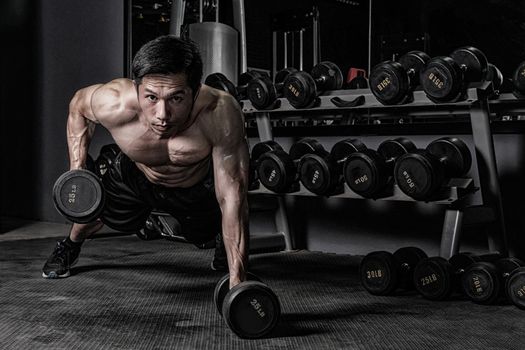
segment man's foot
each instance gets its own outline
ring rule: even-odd
[[[78,260],[80,249],[80,244],[76,245],[68,242],[67,238],[62,241],[58,241],[53,252],[44,265],[42,274],[43,278],[47,278],[52,279],[70,277],[70,267],[74,265]]]
[[[222,237],[222,233],[220,233],[216,236],[215,245],[215,251],[213,260],[211,264],[211,270],[229,272],[227,257]]]

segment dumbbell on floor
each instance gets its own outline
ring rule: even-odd
[[[322,146],[318,147],[316,153],[308,153],[301,157],[298,167],[298,172],[300,181],[306,189],[315,194],[320,195],[331,195],[343,192],[343,184],[342,180],[343,166],[347,158],[353,153],[366,150],[366,146],[359,140],[350,138],[338,142],[333,146],[330,153],[325,150]]]
[[[524,60],[517,68],[514,73],[512,78],[514,90],[514,95],[519,98],[525,98],[525,62]]]
[[[386,295],[390,294],[397,289],[409,290],[414,289],[413,274],[414,269],[418,262],[427,257],[426,253],[422,250],[416,247],[405,247],[396,250],[393,254],[385,251],[379,251],[370,253],[364,257],[360,264],[359,268],[361,281],[366,290],[375,295]]]
[[[462,277],[462,286],[467,297],[474,302],[481,304],[492,304],[505,295],[505,286],[506,282],[513,271],[525,265],[521,260],[514,258],[505,258],[499,260],[494,263],[488,262],[477,262],[469,266],[464,273]]]
[[[450,57],[442,56],[432,58],[421,72],[420,80],[424,91],[429,99],[437,103],[444,102],[451,102],[463,99],[468,83],[475,82],[481,82],[487,74],[488,63],[486,57],[479,49],[469,46],[460,48],[451,53]]]
[[[407,195],[417,200],[430,200],[445,183],[446,179],[462,176],[468,172],[471,166],[472,160],[469,149],[463,141],[455,137],[443,137],[432,142],[427,146],[426,150],[420,150],[402,155],[397,159],[394,170],[394,174],[396,182],[400,189]]]
[[[397,139],[387,140],[381,143],[376,152],[375,150],[367,149],[350,155],[344,165],[344,177],[347,184],[354,192],[366,198],[374,198],[381,195],[393,182],[394,165],[397,159],[402,155],[416,150],[416,146],[409,140],[405,138],[395,138]]]
[[[95,163],[89,155],[86,164],[90,170],[82,169],[70,170],[61,175],[56,181],[53,188],[53,199],[55,207],[59,213],[69,220],[76,223],[88,223],[94,221],[102,213],[105,202],[105,191],[101,180],[95,173]]]
[[[443,300],[447,298],[454,292],[463,295],[462,284],[461,279],[464,272],[469,266],[476,262],[483,261],[495,261],[502,257],[498,254],[477,255],[465,252],[452,256],[448,261],[441,257],[434,257],[423,259],[416,265],[413,278],[416,289],[421,295],[430,300]]]
[[[285,80],[284,85],[284,96],[294,108],[308,108],[312,106],[320,93],[325,91],[341,89],[343,82],[343,76],[341,71],[337,65],[331,62],[326,61],[320,63],[313,67],[311,74],[301,71],[289,74]]]
[[[261,77],[255,78],[248,83],[247,90],[247,95],[249,99],[254,107],[261,110],[270,109],[277,107],[276,103],[279,98],[283,96],[283,90],[284,82],[288,75],[298,71],[294,68],[288,67],[278,72],[275,76],[274,83],[267,77]]]
[[[411,93],[419,84],[420,72],[431,58],[426,53],[419,51],[411,51],[399,58],[399,61],[388,61],[380,63],[372,69],[370,76],[370,89],[379,102],[386,105],[400,104],[410,102],[414,99]]]
[[[285,193],[297,191],[299,188],[297,169],[298,164],[302,156],[309,153],[317,153],[323,150],[322,145],[316,140],[305,138],[293,144],[288,154],[277,144],[271,146],[276,149],[261,154],[258,158],[254,159],[257,163],[257,176],[264,187],[276,193]]]
[[[224,276],[216,285],[214,293],[214,301],[218,311],[222,316],[231,330],[241,338],[260,338],[266,335],[272,331],[279,321],[281,310],[279,301],[275,293],[254,274],[248,273],[247,280],[229,289],[229,275]]]

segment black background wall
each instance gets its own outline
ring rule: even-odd
[[[85,86],[124,76],[124,2],[119,0],[106,1],[56,0],[52,1],[6,0],[0,4],[1,31],[3,35],[1,101],[1,215],[64,222],[51,205],[51,189],[53,182],[68,166],[65,133],[68,103],[75,90]],[[377,63],[382,55],[380,41],[383,36],[429,33],[429,55],[448,54],[456,47],[469,44],[480,47],[507,77],[521,60],[525,59],[525,9],[521,0],[443,1],[398,1],[376,0],[373,4],[373,42],[372,63]],[[428,240],[435,249],[440,233],[443,207],[405,203],[381,203],[347,200],[329,200],[318,198],[289,198],[290,212],[295,215],[292,224],[302,246],[318,250],[339,251],[366,252],[365,242],[373,242],[377,247],[393,240],[399,244]],[[271,19],[274,14],[315,5],[320,9],[322,58],[333,60],[344,69],[350,66],[367,67],[368,3],[364,2],[356,6],[349,6],[342,1],[270,1],[246,1],[248,53],[248,66],[270,69],[271,65]],[[525,170],[524,137],[517,133],[513,135],[496,135],[496,148],[507,213],[518,243],[525,230],[523,196],[525,189],[521,180]],[[110,136],[99,127],[90,152],[95,155],[102,144],[110,142]],[[468,234],[473,241],[481,242],[482,229],[474,227]],[[221,1],[224,12],[221,16],[228,20],[226,1]],[[153,5],[153,1],[141,1]]]

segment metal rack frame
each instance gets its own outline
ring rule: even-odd
[[[298,116],[316,118],[329,118],[346,113],[353,113],[369,117],[394,117],[399,113],[410,116],[417,117],[439,114],[453,118],[460,115],[469,117],[475,152],[473,159],[477,165],[479,180],[479,188],[473,188],[467,179],[452,179],[440,200],[431,202],[447,206],[444,218],[441,237],[440,256],[447,258],[458,252],[461,235],[464,211],[467,207],[482,206],[490,208],[493,213],[495,229],[488,233],[488,246],[490,251],[497,251],[504,255],[508,254],[507,230],[505,222],[492,133],[490,124],[492,107],[500,112],[509,110],[510,113],[525,112],[525,100],[518,100],[511,94],[500,95],[498,99],[491,100],[494,95],[491,83],[484,83],[468,89],[464,100],[459,102],[437,104],[429,100],[423,91],[415,91],[413,102],[408,104],[387,106],[380,104],[369,90],[347,90],[329,91],[319,96],[316,107],[304,109],[296,109],[290,105],[286,99],[280,98],[280,107],[272,110],[256,110],[247,99],[242,102],[244,112],[247,118],[255,118],[260,141],[273,140],[271,120],[288,118]],[[278,206],[275,212],[275,219],[278,233],[284,237],[287,250],[294,249],[283,196],[292,195],[313,195],[301,186],[298,191],[282,195],[274,193],[262,187],[256,190],[250,191],[250,195],[271,194],[277,196]],[[335,97],[350,101],[360,96],[364,96],[364,103],[355,107],[337,107],[331,100]],[[416,201],[405,195],[394,185],[392,194],[376,200],[393,200]],[[352,192],[346,185],[344,191],[333,197],[363,198]]]

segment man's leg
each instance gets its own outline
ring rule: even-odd
[[[53,252],[44,265],[42,276],[45,278],[64,278],[70,276],[70,267],[74,265],[77,262],[82,244],[84,240],[98,231],[103,227],[103,223],[99,220],[86,224],[80,224],[74,223],[68,237],[61,241],[58,241]]]

